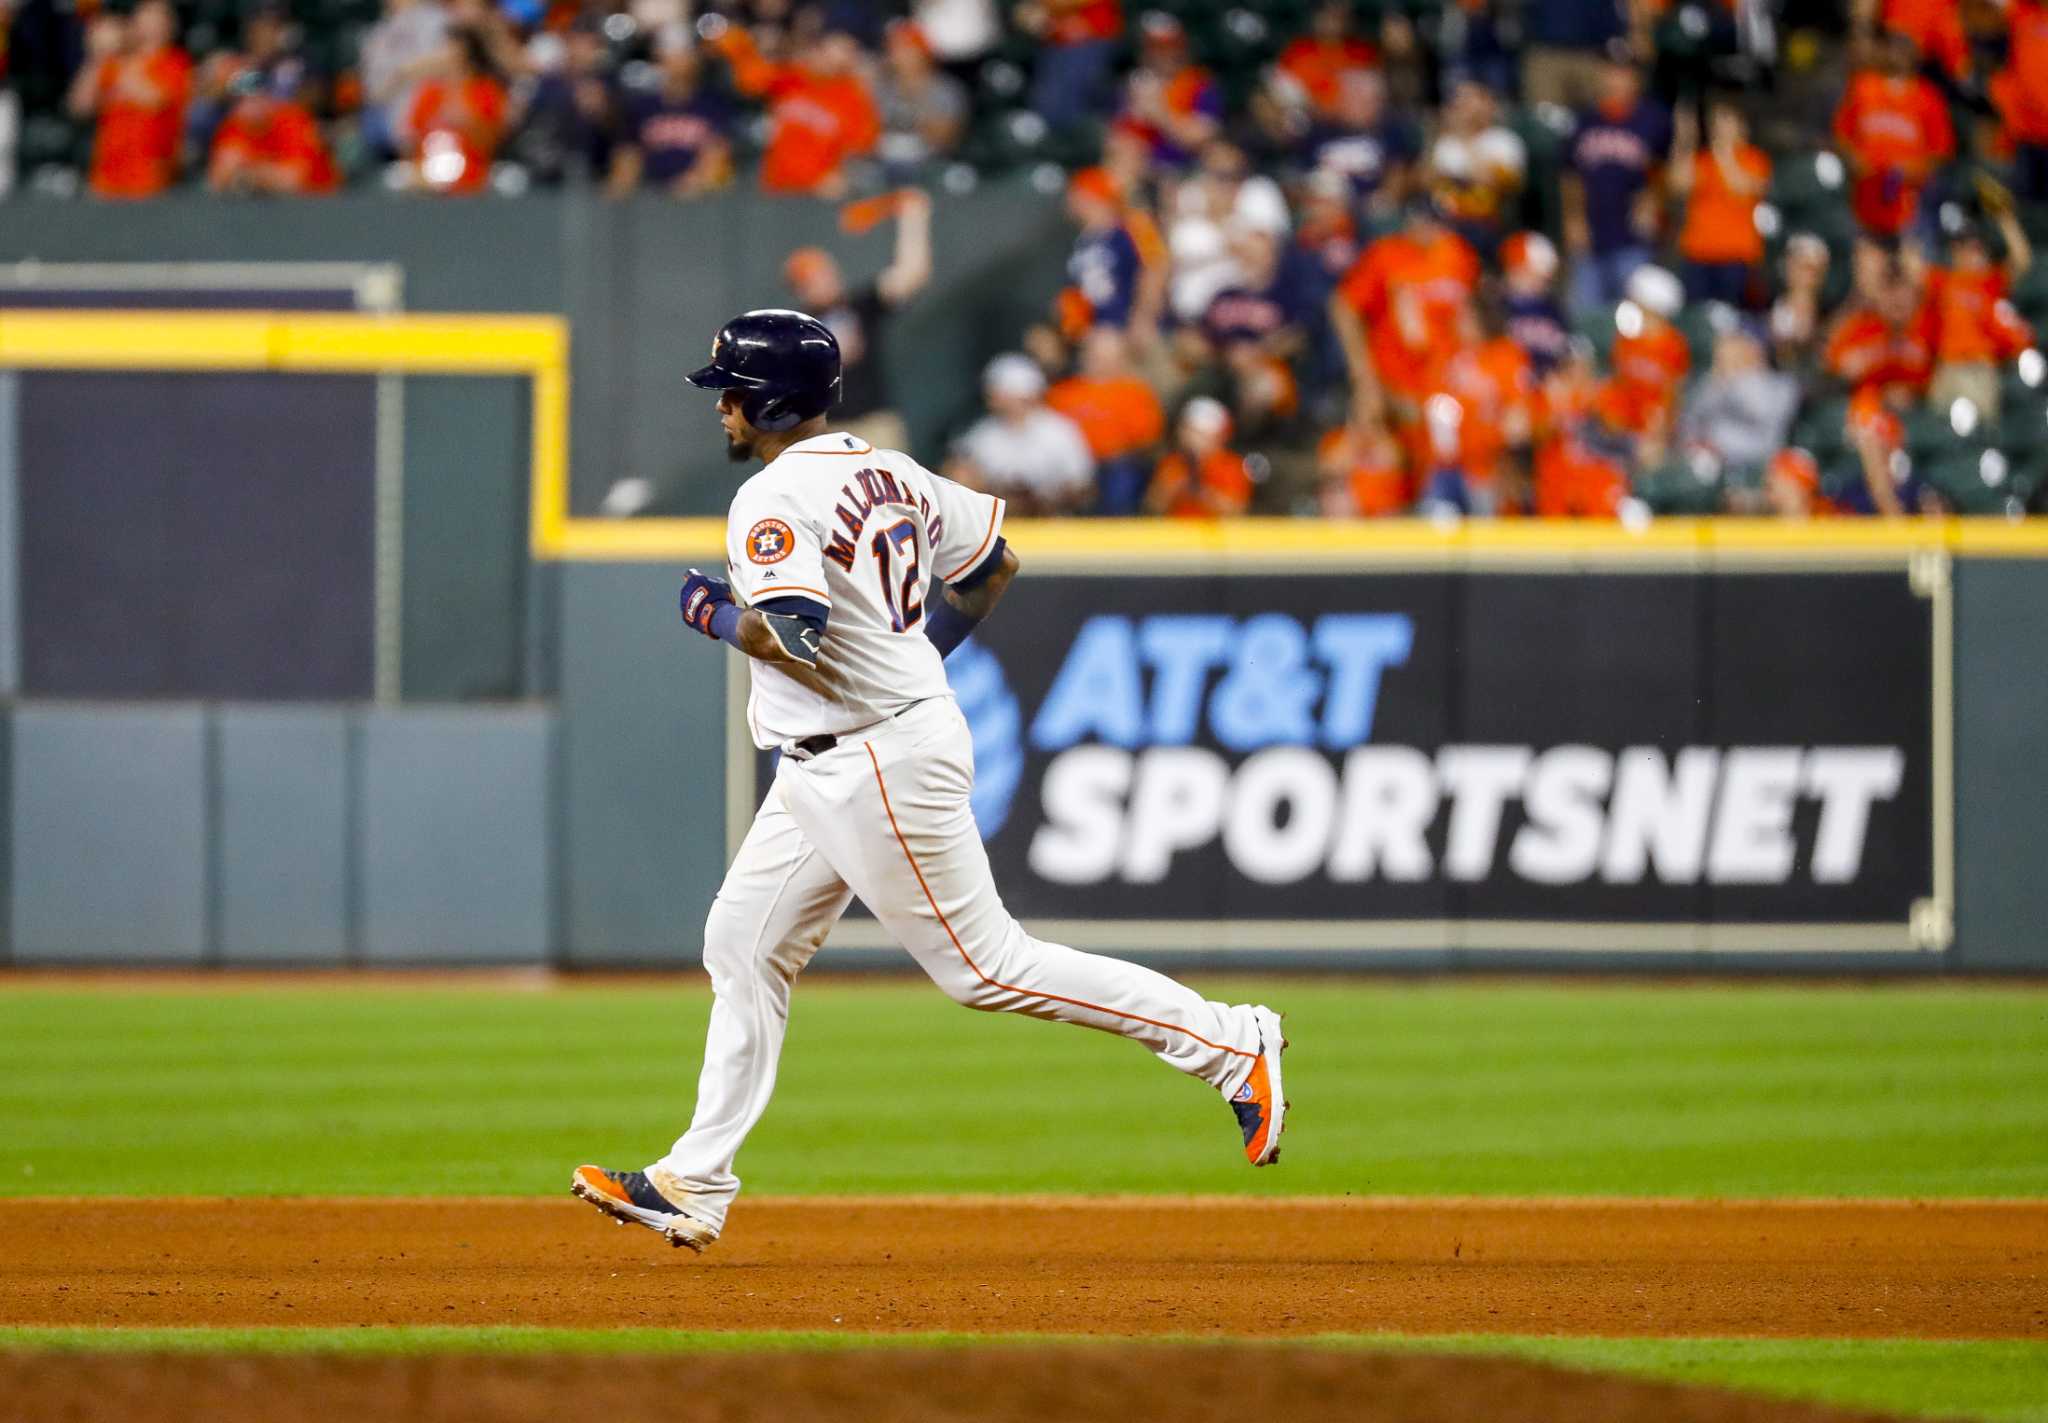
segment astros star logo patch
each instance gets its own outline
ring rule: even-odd
[[[787,557],[792,550],[794,542],[793,534],[787,523],[775,518],[765,518],[756,523],[750,530],[746,539],[746,548],[749,559],[754,563],[764,565],[776,563]]]

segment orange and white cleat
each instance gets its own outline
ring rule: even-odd
[[[592,1165],[579,1166],[572,1176],[572,1193],[613,1218],[618,1224],[639,1224],[660,1233],[672,1246],[689,1248],[700,1253],[717,1239],[717,1230],[685,1213],[655,1187],[643,1171],[615,1171]]]
[[[1287,1106],[1282,1083],[1282,1056],[1288,1044],[1282,1033],[1281,1016],[1262,1006],[1252,1008],[1260,1030],[1260,1051],[1248,1077],[1229,1100],[1243,1135],[1246,1158],[1254,1168],[1277,1162]]]

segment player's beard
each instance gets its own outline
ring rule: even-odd
[[[726,452],[729,462],[738,463],[747,462],[753,458],[754,451],[752,439],[740,437],[728,433],[726,439]]]

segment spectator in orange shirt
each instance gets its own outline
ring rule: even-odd
[[[1960,0],[1855,0],[1851,8],[1857,29],[1867,33],[1876,28],[1909,36],[1918,51],[1954,81],[1965,79],[1970,66],[1970,49],[1961,18]]]
[[[1894,263],[1883,277],[1870,303],[1850,309],[1838,320],[1825,348],[1823,363],[1827,371],[1848,385],[1853,393],[1900,391],[1904,400],[1918,400],[1925,392],[1931,379],[1934,355],[1930,311],[1913,279]]]
[[[1625,441],[1605,429],[1596,412],[1601,388],[1591,345],[1582,338],[1573,338],[1566,357],[1543,383],[1543,403],[1546,408],[1546,432],[1533,458],[1534,510],[1540,517],[1614,518],[1631,492],[1625,458]]]
[[[1440,360],[1453,341],[1464,311],[1477,289],[1481,264],[1470,246],[1444,223],[1430,199],[1423,198],[1410,205],[1404,229],[1370,244],[1331,297],[1330,314],[1349,368],[1354,399],[1368,409],[1392,403],[1399,418],[1412,418]]]
[[[1863,390],[1852,398],[1845,416],[1845,435],[1860,464],[1864,480],[1847,493],[1841,502],[1843,512],[1894,517],[1914,512],[1939,513],[1939,499],[1918,477],[1904,453],[1905,429],[1899,412],[1907,399],[1903,387],[1873,388]]]
[[[1955,153],[1955,138],[1945,101],[1936,86],[1916,72],[1918,54],[1910,37],[1885,33],[1873,45],[1875,64],[1853,74],[1834,120],[1834,131],[1856,177],[1851,200],[1856,217],[1868,230],[1883,235],[1897,235],[1915,218],[1921,191],[1931,174]]]
[[[838,199],[848,188],[845,164],[874,150],[881,133],[881,115],[860,68],[860,48],[852,35],[830,30],[810,44],[795,64],[767,61],[744,28],[722,24],[715,26],[710,40],[727,59],[736,88],[746,95],[766,100],[771,128],[759,175],[764,191]]]
[[[417,185],[431,191],[468,194],[483,191],[506,121],[507,93],[494,74],[487,41],[477,30],[451,29],[437,70],[416,89],[405,126]]]
[[[1150,467],[1148,455],[1164,434],[1164,412],[1155,391],[1131,370],[1125,334],[1114,327],[1096,326],[1082,339],[1080,372],[1055,384],[1047,394],[1046,405],[1077,423],[1097,463],[1098,513],[1115,515],[1136,514],[1142,502]]]
[[[1659,267],[1643,267],[1631,276],[1628,287],[1629,298],[1617,312],[1617,338],[1610,357],[1612,375],[1600,395],[1600,414],[1612,427],[1660,444],[1669,432],[1678,393],[1690,369],[1690,348],[1671,320],[1683,305],[1682,288],[1673,275]]]
[[[176,17],[167,0],[142,0],[128,20],[102,14],[87,31],[89,57],[74,79],[68,102],[74,116],[98,120],[89,182],[92,191],[102,198],[144,198],[162,193],[176,178],[185,111],[192,88],[192,63],[174,42]]]
[[[1176,424],[1174,448],[1156,465],[1144,501],[1148,512],[1179,518],[1217,518],[1243,514],[1249,506],[1255,482],[1245,459],[1227,447],[1233,428],[1228,408],[1213,397],[1199,396],[1186,403]]]
[[[1502,330],[1498,312],[1489,306],[1484,331],[1478,315],[1468,307],[1456,332],[1457,346],[1442,363],[1422,406],[1422,419],[1411,428],[1411,459],[1425,475],[1423,501],[1453,507],[1463,512],[1488,514],[1524,506],[1523,462],[1531,436],[1535,386],[1528,357]],[[1516,456],[1516,472],[1509,479],[1508,456]]]
[[[185,118],[186,149],[193,154],[210,154],[215,132],[241,96],[230,92],[235,77],[249,70],[262,74],[269,90],[280,100],[297,101],[311,113],[323,86],[299,50],[288,12],[278,0],[261,0],[243,17],[239,47],[219,49],[195,62],[193,87]]]
[[[1991,95],[2003,121],[2004,133],[2014,147],[2017,192],[2031,201],[2048,201],[2048,0],[2008,0],[2006,15],[2008,35],[2007,66],[1991,79]]]
[[[1140,64],[1127,78],[1120,121],[1140,129],[1151,143],[1153,162],[1170,169],[1185,170],[1193,164],[1199,149],[1219,133],[1224,113],[1223,94],[1211,73],[1191,60],[1186,33],[1178,19],[1155,10],[1141,20]]]
[[[1766,511],[1777,518],[1794,519],[1825,517],[1837,512],[1820,491],[1820,467],[1811,452],[1795,446],[1780,451],[1767,465],[1762,494]]]
[[[2000,366],[2031,344],[2034,334],[2007,297],[2012,284],[2023,278],[2033,259],[2028,240],[2003,193],[1994,187],[1991,211],[2006,246],[2006,261],[1994,263],[1985,233],[1975,225],[1966,226],[1950,240],[1949,265],[1930,274],[1929,296],[1936,366],[1929,387],[1929,402],[1944,410],[1958,399],[1969,399],[1985,419],[1996,420],[2000,410]]]
[[[1685,221],[1679,237],[1679,249],[1686,262],[1685,279],[1688,298],[1693,301],[1720,301],[1739,308],[1750,305],[1763,255],[1763,238],[1756,225],[1756,210],[1769,185],[1773,166],[1761,149],[1748,142],[1745,121],[1733,103],[1723,97],[1710,104],[1707,113],[1708,145],[1705,151],[1695,151],[1696,132],[1689,112],[1681,117],[1679,147],[1670,168],[1671,186],[1686,199]]]
[[[246,70],[229,83],[228,92],[234,104],[214,133],[208,165],[207,185],[216,192],[276,196],[320,194],[333,192],[338,178],[317,124],[302,104],[274,93],[268,78],[258,71]]]
[[[1354,15],[1351,0],[1322,0],[1312,15],[1310,32],[1291,41],[1281,53],[1274,69],[1279,80],[1297,90],[1310,109],[1321,118],[1333,117],[1342,78],[1348,71],[1377,69],[1381,58],[1376,45],[1354,33]]]
[[[1067,129],[1092,117],[1105,106],[1107,83],[1124,28],[1121,0],[1027,0],[1016,9],[1017,26],[1038,40],[1029,106],[1055,130]]]
[[[1411,501],[1400,444],[1383,426],[1353,420],[1326,433],[1317,446],[1318,508],[1325,517],[1390,517],[1404,512]]]

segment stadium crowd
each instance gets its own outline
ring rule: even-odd
[[[2048,289],[2029,242],[2048,222],[2048,2],[2033,0],[1171,0],[1143,11],[1109,0],[421,0],[147,0],[1,0],[0,180],[129,200],[195,182],[224,193],[299,195],[367,182],[430,195],[574,182],[688,199],[736,182],[846,203],[855,226],[894,220],[897,254],[879,281],[851,291],[822,251],[792,257],[790,288],[849,335],[851,418],[897,433],[880,369],[887,323],[930,275],[928,187],[958,172],[1059,164],[1075,235],[1065,289],[984,373],[986,412],[954,441],[948,469],[1037,513],[1531,514],[1594,517],[1726,511],[1786,516],[2029,511],[2048,487],[2048,369],[2034,344]]]

